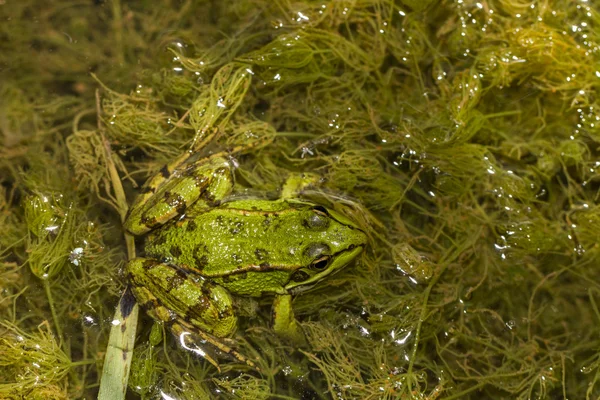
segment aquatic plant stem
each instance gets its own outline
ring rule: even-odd
[[[414,364],[416,359],[418,347],[419,346],[421,330],[423,323],[427,318],[426,316],[427,310],[428,299],[432,289],[446,269],[447,265],[448,264],[444,264],[441,269],[434,277],[429,284],[424,294],[421,311],[416,329],[414,345],[413,346],[407,371],[407,390],[409,394],[412,393],[412,379],[411,377]]]
[[[122,65],[124,62],[123,39],[122,11],[121,8],[120,0],[113,0],[112,2],[113,31],[115,37],[116,47],[116,57],[118,62]]]
[[[132,358],[139,310],[129,291],[125,291],[120,300],[114,316],[105,358],[103,368],[98,397],[99,400],[119,400],[125,398]],[[101,121],[100,94],[96,90],[96,101],[98,124],[98,130],[103,142],[105,163],[116,201],[115,207],[123,221],[127,212],[127,202],[120,178],[112,158],[112,153],[109,142],[105,135]],[[125,240],[129,259],[135,256],[134,242],[131,235],[125,233]]]
[[[48,279],[44,279],[44,288],[48,301],[56,332],[59,339],[60,345],[63,350],[65,351],[68,349],[64,349],[64,344],[62,328],[59,321],[54,304],[53,298],[51,292],[50,285]]]
[[[485,386],[486,384],[485,382],[481,382],[479,383],[474,385],[460,392],[452,394],[452,395],[445,397],[444,396],[444,400],[448,400],[457,399],[463,398],[464,396]]]
[[[113,321],[113,326],[111,330],[103,367],[98,400],[107,400],[111,399],[118,400],[125,398],[133,352],[135,334],[137,327],[138,307],[136,303],[132,301],[131,294],[126,291],[120,299]]]

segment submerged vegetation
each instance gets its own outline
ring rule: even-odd
[[[235,162],[237,184],[251,193],[276,193],[291,172],[313,171],[322,178],[318,187],[304,195],[350,214],[369,234],[370,246],[357,263],[293,300],[308,342],[298,349],[271,333],[269,298],[249,303],[235,339],[240,352],[257,360],[260,372],[223,360],[220,370],[178,347],[170,334],[141,313],[128,389],[132,398],[155,398],[161,394],[182,399],[226,398],[409,399],[549,398],[592,399],[600,398],[600,282],[596,268],[600,259],[600,98],[600,11],[588,0],[519,1],[515,0],[363,0],[315,1],[257,0],[136,2],[70,0],[52,3],[30,0],[0,5],[0,398],[94,398],[98,392],[114,311],[127,283],[122,273],[128,250],[121,224],[125,193],[130,204],[144,180],[191,148],[203,155],[222,153]]]

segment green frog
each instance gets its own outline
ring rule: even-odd
[[[126,267],[131,289],[138,303],[154,319],[168,325],[184,347],[190,348],[189,335],[195,335],[251,366],[252,362],[228,346],[228,338],[236,332],[238,317],[234,300],[252,297],[273,296],[273,328],[277,334],[300,342],[304,337],[291,306],[291,295],[311,287],[347,265],[361,253],[367,241],[365,233],[350,219],[336,211],[308,201],[294,198],[297,192],[311,180],[306,178],[286,183],[280,200],[231,197],[234,186],[233,164],[222,156],[193,162],[165,167],[142,187],[141,193],[131,207],[124,224],[125,228],[134,235],[148,234],[144,250],[146,257],[130,260]],[[197,346],[195,350],[218,368],[216,360]]]

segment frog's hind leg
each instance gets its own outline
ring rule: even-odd
[[[136,235],[141,235],[179,215],[184,214],[188,208],[198,201],[207,207],[213,206],[230,193],[233,187],[233,168],[230,162],[220,156],[209,160],[202,159],[180,168],[171,169],[173,164],[181,164],[180,160],[161,169],[160,173],[150,179],[142,188],[141,193],[132,205],[124,225],[129,232]]]
[[[217,338],[211,335],[193,328],[183,321],[174,321],[170,326],[171,331],[177,338],[180,346],[185,349],[203,357],[220,371],[220,367],[214,356],[208,354],[198,343],[199,339],[208,343],[217,349],[226,354],[245,364],[252,369],[259,370],[255,363],[223,342],[223,339]]]
[[[232,335],[237,327],[237,318],[233,310],[232,299],[226,289],[194,274],[189,274],[179,268],[147,258],[136,258],[128,262],[126,269],[132,292],[140,305],[152,318],[169,326],[178,339],[182,347],[202,356],[218,369],[218,364],[214,357],[199,347],[199,341],[205,341],[219,350],[256,369],[254,363],[225,343],[226,337]]]
[[[161,304],[161,302],[147,290],[142,290],[144,298],[144,303],[140,303],[140,307],[144,309],[147,314],[157,321],[164,323],[168,326],[172,333],[177,337],[180,344],[184,349],[189,350],[201,356],[214,366],[220,371],[220,366],[214,357],[202,349],[196,344],[188,344],[186,337],[192,330],[188,328],[184,328],[182,324],[175,319],[173,313]],[[135,296],[141,296],[139,289],[132,288]],[[206,341],[212,344],[217,341],[215,340],[209,341],[207,337]],[[203,335],[197,335],[204,339]]]

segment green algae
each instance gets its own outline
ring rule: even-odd
[[[598,264],[600,135],[598,35],[599,11],[592,1],[399,1],[370,0],[326,2],[248,1],[137,3],[64,1],[59,4],[29,1],[0,5],[0,307],[0,396],[7,398],[91,398],[97,394],[114,309],[127,283],[119,270],[128,257],[119,217],[125,210],[114,180],[118,173],[130,202],[145,179],[191,148],[203,155],[222,153],[236,161],[238,184],[256,193],[276,194],[290,172],[317,172],[321,185],[302,194],[348,213],[367,230],[371,244],[360,261],[309,292],[296,297],[293,305],[306,333],[308,345],[299,349],[277,338],[270,329],[269,298],[244,305],[244,321],[236,339],[240,351],[258,361],[259,373],[224,359],[221,373],[176,346],[170,334],[158,335],[145,315],[140,321],[129,387],[131,397],[153,398],[161,392],[181,398],[520,398],[598,398],[600,328]]]

